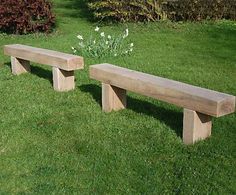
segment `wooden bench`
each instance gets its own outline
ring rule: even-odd
[[[186,144],[193,144],[195,141],[209,137],[211,134],[212,120],[212,116],[219,117],[235,112],[235,96],[230,95],[206,89],[175,81],[151,75],[123,68],[108,64],[100,64],[96,65],[90,66],[90,77],[102,82],[102,107],[105,112],[109,112],[115,110],[124,109],[126,106],[126,90],[134,92],[173,104],[184,108],[183,131],[183,142]]]
[[[50,50],[32,47],[24,45],[16,44],[11,45],[4,45],[4,54],[11,56],[12,74],[19,75],[23,73],[30,72],[30,61],[37,63],[48,65],[53,67],[53,86],[56,91],[66,91],[71,90],[75,88],[74,75],[74,70],[83,69],[84,65],[84,62],[82,57]]]

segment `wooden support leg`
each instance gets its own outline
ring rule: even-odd
[[[212,117],[198,112],[187,109],[184,109],[184,113],[183,130],[183,142],[186,144],[195,144],[193,143],[199,140],[202,140],[210,136],[211,135],[212,121]]]
[[[12,73],[15,75],[21,75],[19,74],[30,72],[30,62],[26,60],[18,58],[11,56],[11,61]]]
[[[54,67],[53,68],[53,82],[54,90],[62,92],[65,91],[73,90],[75,88],[74,75],[74,71],[67,71]]]
[[[108,84],[102,83],[102,105],[103,111],[107,112],[111,112],[113,110],[117,111],[118,110],[126,108],[126,90],[113,86]]]

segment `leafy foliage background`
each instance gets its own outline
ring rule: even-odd
[[[52,12],[51,10],[52,6],[52,4],[46,0],[10,0],[1,0],[0,7],[0,31],[8,33],[24,34],[34,32],[50,32],[54,26],[55,24],[55,17]]]
[[[123,0],[90,0],[88,5],[94,14],[95,18],[102,20],[107,20],[123,22],[132,21],[156,21],[161,19],[182,20],[189,20],[196,21],[208,19],[229,19],[236,20],[236,0],[129,0],[131,1]]]

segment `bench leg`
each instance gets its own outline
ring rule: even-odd
[[[73,90],[75,87],[74,75],[74,71],[67,71],[54,67],[53,68],[53,82],[54,90],[62,92],[65,91]]]
[[[187,109],[184,109],[184,113],[183,130],[183,142],[186,144],[194,144],[196,141],[205,139],[211,135],[212,121],[212,117],[198,112]]]
[[[102,83],[102,105],[103,111],[107,112],[111,112],[113,110],[117,111],[118,110],[126,108],[126,90],[113,86],[108,84]]]
[[[18,58],[11,56],[11,63],[12,73],[15,75],[21,75],[19,74],[30,72],[30,62],[26,60]]]

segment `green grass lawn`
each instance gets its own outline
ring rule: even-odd
[[[220,21],[213,23],[175,23],[167,22],[144,24],[136,24],[104,25],[101,29],[112,34],[121,32],[128,27],[130,32],[130,40],[135,44],[133,56],[99,59],[85,58],[85,70],[76,71],[76,89],[67,93],[55,92],[52,87],[51,67],[32,63],[32,74],[26,74],[19,76],[12,76],[10,68],[10,58],[1,53],[0,58],[0,186],[0,194],[28,193],[49,194],[223,194],[236,194],[236,113],[213,120],[212,137],[191,146],[185,146],[182,142],[182,108],[132,93],[128,93],[128,108],[119,112],[103,113],[101,109],[101,88],[100,83],[89,79],[88,72],[89,65],[104,62],[110,63],[136,70],[231,94],[236,96],[236,22]],[[10,35],[0,34],[0,47],[6,44],[20,43],[70,53],[77,40],[77,34],[87,34],[100,24],[93,23],[88,20],[89,15],[81,2],[74,0],[54,0],[55,10],[57,18],[57,27],[55,32],[49,35],[40,34],[32,35]]]

